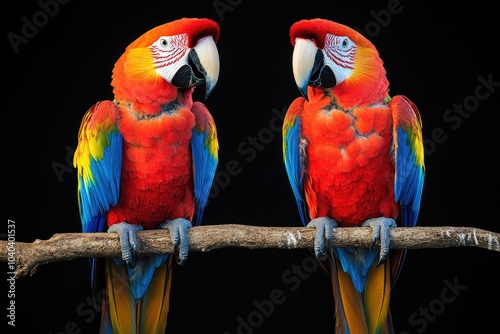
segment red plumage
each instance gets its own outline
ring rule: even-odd
[[[194,200],[191,161],[191,153],[189,147],[192,129],[195,125],[193,113],[187,109],[180,109],[175,117],[169,115],[156,119],[138,121],[128,110],[122,107],[119,127],[123,137],[123,156],[120,195],[118,204],[110,209],[108,213],[108,226],[125,221],[135,224],[142,224],[145,229],[157,228],[158,224],[174,217],[181,217],[192,221],[194,211]]]
[[[369,218],[382,216],[396,218],[399,212],[398,205],[394,198],[394,167],[389,152],[392,145],[392,118],[390,109],[384,105],[377,108],[357,108],[350,114],[335,110],[325,113],[316,112],[326,107],[327,100],[324,105],[312,101],[304,106],[302,113],[303,122],[302,135],[309,140],[306,151],[308,172],[304,181],[306,199],[312,218],[325,216],[335,217],[341,226],[357,226]],[[357,136],[361,132],[365,136]]]

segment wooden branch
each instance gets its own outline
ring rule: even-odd
[[[36,240],[32,243],[0,240],[0,261],[8,262],[10,270],[14,272],[16,278],[34,274],[38,265],[80,258],[98,258],[121,257],[121,250],[118,235],[114,233],[59,233],[46,240]],[[275,227],[265,227],[245,225],[229,224],[225,225],[198,226],[189,229],[189,252],[205,252],[215,249],[234,247],[253,249],[273,248],[278,249],[312,249],[314,245],[315,230],[311,228]],[[470,246],[500,252],[500,234],[471,227],[448,227],[425,227],[395,228],[391,229],[391,248],[396,249],[444,248],[451,247]],[[138,232],[138,239],[140,246],[139,255],[165,254],[174,252],[169,230],[148,230]],[[350,246],[368,248],[371,243],[371,228],[367,227],[357,228],[334,228],[333,233],[334,243],[339,247]]]

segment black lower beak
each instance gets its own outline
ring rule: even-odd
[[[191,50],[188,55],[189,63],[181,67],[174,76],[172,80],[173,85],[179,88],[187,88],[197,86],[205,83],[205,75],[204,71],[197,54],[195,50]]]
[[[324,64],[323,54],[319,49],[316,55],[315,60],[313,68],[309,82],[310,85],[316,88],[333,88],[336,84],[336,79],[334,74],[331,68]]]

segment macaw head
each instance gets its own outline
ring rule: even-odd
[[[373,44],[357,31],[339,23],[317,18],[318,19],[302,20],[295,23],[291,26],[290,33],[291,42],[293,47],[292,64],[293,75],[297,86],[303,96],[308,100],[310,94],[319,90],[323,93],[330,91],[337,99],[340,105],[347,108],[363,103],[373,103],[387,97],[388,91],[388,84],[382,62],[376,49]]]
[[[211,94],[217,82],[219,74],[219,55],[216,45],[220,31],[216,22],[206,18],[182,18],[156,27],[148,31],[131,43],[116,63],[113,72],[112,87],[113,85],[116,100],[124,100],[134,104],[134,109],[150,113],[158,113],[159,106],[154,104],[166,104],[179,98],[188,103],[192,103],[191,94],[196,86],[205,84],[205,99]]]

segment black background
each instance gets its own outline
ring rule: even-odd
[[[219,49],[221,69],[218,85],[206,103],[217,123],[220,146],[220,160],[214,193],[204,214],[205,225],[232,223],[268,226],[301,226],[281,158],[281,133],[273,130],[282,125],[281,113],[298,94],[291,72],[291,47],[288,35],[290,25],[301,18],[323,17],[358,28],[376,45],[386,66],[392,95],[405,94],[417,104],[423,117],[427,174],[419,222],[419,226],[467,226],[500,232],[496,219],[498,194],[498,150],[496,124],[499,110],[500,78],[498,52],[499,17],[493,2],[477,1],[452,6],[426,1],[333,2],[311,0],[288,4],[265,1],[177,1],[173,6],[170,1],[71,1],[59,5],[44,22],[39,1],[2,1],[2,20],[4,24],[2,128],[4,157],[4,218],[15,221],[17,243],[49,238],[56,233],[80,231],[76,194],[76,173],[70,164],[82,115],[95,101],[112,98],[110,75],[114,63],[129,43],[152,27],[182,17],[208,17],[220,23]],[[333,307],[330,283],[305,250],[264,250],[222,249],[204,253],[191,253],[185,266],[175,268],[167,333],[333,333]],[[486,333],[499,326],[499,253],[477,248],[458,248],[410,250],[391,302],[396,333]],[[84,259],[41,265],[34,275],[16,280],[16,331],[28,333],[97,333],[99,315],[85,304],[90,298],[88,262]],[[23,34],[24,17],[31,22],[38,17],[38,30],[14,51],[8,33]],[[227,164],[232,161],[239,165],[238,174],[228,175]],[[274,290],[282,291],[278,303],[269,301]],[[308,275],[290,272],[295,265]],[[464,106],[462,114],[453,111],[454,106]],[[483,82],[489,79],[495,83],[486,89]],[[261,312],[256,305],[265,305],[269,308]],[[4,314],[9,301],[3,298]],[[428,316],[419,314],[426,308]],[[194,93],[199,99],[201,89]]]

